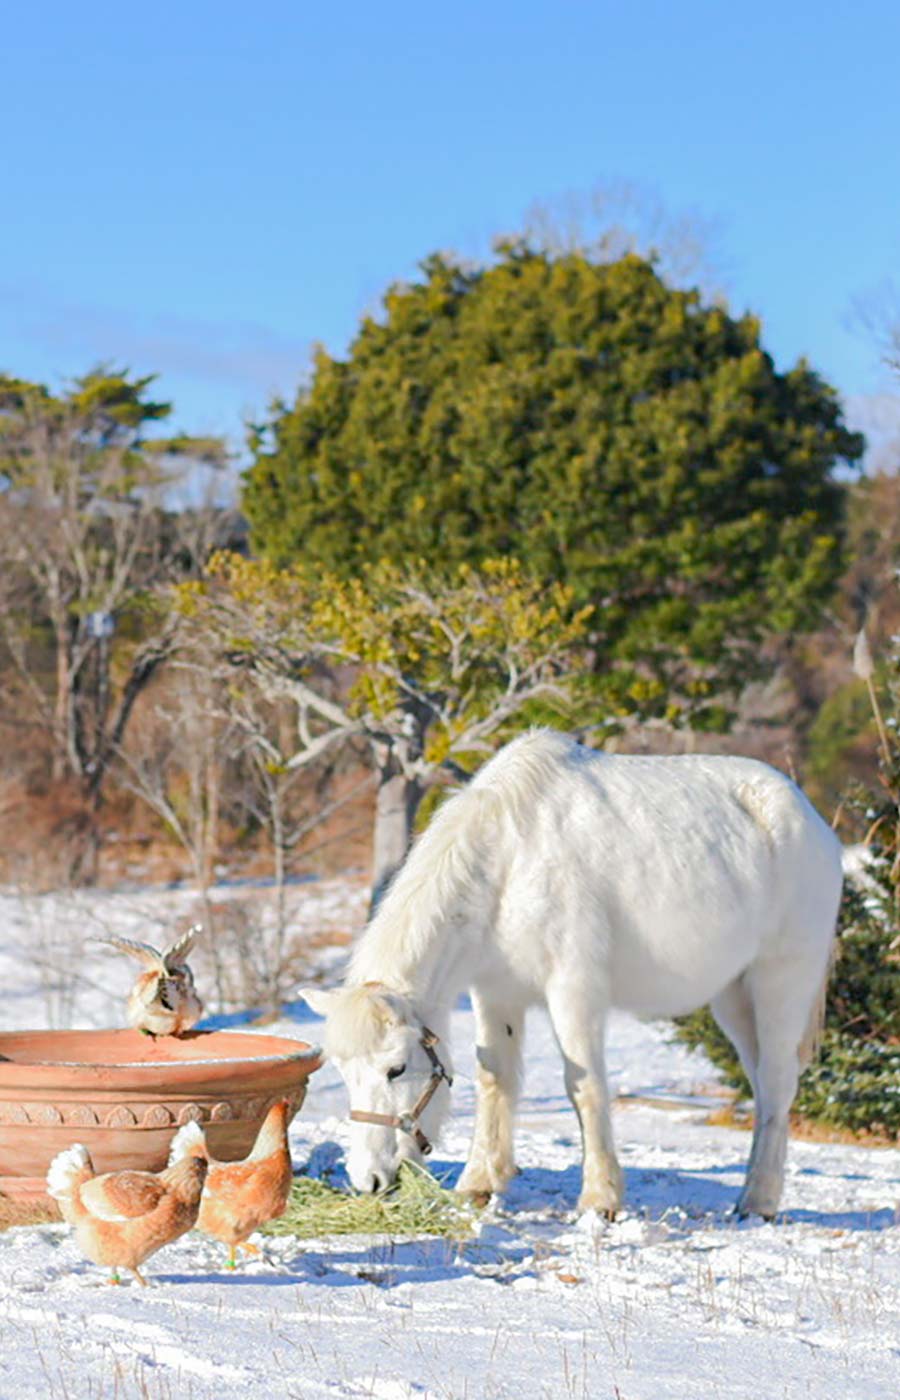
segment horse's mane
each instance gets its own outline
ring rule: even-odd
[[[572,739],[555,731],[534,729],[510,742],[465,787],[446,800],[412,847],[355,950],[351,960],[348,981],[353,984],[390,976],[391,985],[403,989],[427,956],[438,927],[451,913],[477,907],[488,914],[499,893],[496,881],[491,889],[490,870],[502,864],[502,838],[509,825],[520,832],[527,823],[529,813],[564,764],[583,752]]]

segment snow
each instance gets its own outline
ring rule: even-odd
[[[226,1273],[223,1248],[193,1234],[154,1255],[145,1268],[152,1287],[105,1285],[102,1272],[80,1257],[65,1226],[25,1228],[0,1233],[0,1400],[39,1396],[214,1400],[241,1395],[449,1400],[509,1397],[622,1400],[871,1399],[900,1395],[900,1150],[792,1141],[782,1218],[737,1222],[730,1213],[742,1178],[750,1135],[705,1121],[718,1099],[714,1073],[703,1057],[669,1043],[669,1028],[616,1017],[609,1037],[610,1076],[616,1092],[615,1127],[626,1178],[628,1209],[614,1224],[573,1214],[580,1178],[577,1127],[562,1088],[559,1059],[546,1017],[535,1013],[529,1020],[525,1086],[517,1142],[521,1173],[504,1198],[482,1214],[476,1237],[466,1241],[342,1237],[312,1241],[266,1238],[263,1256]],[[34,927],[11,894],[0,901],[0,1014],[6,1027],[47,1024],[47,992],[26,954]],[[339,1076],[327,1064],[314,1076],[305,1108],[291,1130],[295,1164],[339,1158],[347,1142],[346,1099]],[[454,1014],[455,1112],[432,1166],[452,1182],[464,1161],[474,1102],[471,1012],[463,1004]],[[139,937],[139,907],[171,920],[183,891],[84,897],[81,926],[120,918]],[[69,1011],[80,1025],[116,1015],[117,961],[102,955],[90,964]],[[298,913],[316,927],[326,915],[349,926],[360,909],[357,887],[333,882],[296,891]],[[267,1030],[317,1040],[319,1023],[303,1008]],[[345,950],[325,948],[320,955],[333,969]]]

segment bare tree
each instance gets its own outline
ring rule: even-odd
[[[268,699],[290,699],[294,721],[292,753],[281,755],[286,773],[309,767],[350,739],[364,743],[376,774],[377,789],[373,860],[373,905],[377,903],[407,850],[423,794],[443,779],[465,780],[474,762],[489,754],[530,706],[563,707],[579,670],[590,608],[574,609],[570,589],[533,582],[513,561],[489,561],[479,573],[462,567],[452,579],[379,565],[349,583],[332,577],[315,579],[299,570],[282,571],[230,554],[213,560],[213,576],[207,584],[187,586],[182,599],[190,624],[237,673],[247,675]]]
[[[220,1006],[226,1004],[224,951],[211,894],[219,842],[222,774],[235,746],[235,730],[224,715],[220,700],[221,678],[214,666],[198,666],[172,666],[164,692],[145,707],[142,726],[119,751],[118,781],[148,806],[185,851],[199,900],[205,947],[213,965]]]
[[[29,723],[51,736],[53,778],[73,777],[90,800],[97,801],[111,758],[125,733],[136,699],[172,651],[174,632],[169,615],[154,610],[152,589],[165,579],[192,572],[211,546],[227,539],[228,515],[216,507],[174,512],[166,506],[178,476],[200,460],[212,465],[224,461],[224,447],[216,440],[144,439],[144,427],[168,415],[171,406],[146,397],[152,378],[130,379],[127,373],[101,368],[74,382],[62,395],[53,395],[42,386],[0,376],[0,474],[5,480],[0,521],[0,641],[29,713]],[[46,675],[47,652],[52,660],[52,675]]]
[[[570,192],[554,199],[535,201],[526,212],[524,224],[525,237],[536,246],[552,253],[581,252],[600,262],[616,261],[630,252],[655,259],[662,275],[673,284],[698,286],[709,297],[721,296],[727,277],[718,247],[719,231],[716,222],[696,210],[671,211],[654,188],[631,180],[613,179],[598,182],[588,192]]]
[[[895,278],[888,277],[855,297],[850,308],[848,318],[849,326],[866,336],[877,352],[884,364],[896,374],[900,372],[900,285]]]
[[[244,807],[266,835],[273,856],[274,915],[270,929],[260,929],[255,953],[261,999],[267,1008],[277,1008],[288,989],[285,981],[296,959],[290,941],[286,897],[290,859],[312,834],[320,830],[335,814],[359,798],[372,783],[371,773],[335,789],[335,764],[327,757],[320,757],[311,774],[310,766],[291,762],[297,754],[296,739],[298,728],[293,697],[281,698],[275,704],[265,698],[266,685],[253,684],[245,673],[224,689],[223,698],[230,724],[234,727],[247,772],[240,796]]]
[[[858,295],[852,302],[847,318],[847,326],[868,341],[887,373],[871,393],[852,395],[847,401],[847,416],[865,435],[867,442],[866,466],[868,475],[896,473],[900,467],[900,283],[890,277]]]
[[[326,771],[318,772],[319,782],[300,799],[297,789],[309,770],[287,762],[294,749],[289,701],[271,703],[244,673],[229,667],[194,629],[183,633],[167,675],[143,705],[142,722],[121,749],[116,773],[119,783],[150,808],[186,854],[198,900],[198,915],[203,927],[199,950],[213,977],[218,1010],[250,1006],[275,1011],[296,981],[300,950],[291,935],[286,896],[291,858],[299,846],[339,809],[355,799],[368,778],[332,792]],[[265,834],[272,854],[274,897],[242,901],[214,896],[223,813],[249,815]]]

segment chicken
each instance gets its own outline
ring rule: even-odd
[[[195,989],[192,972],[184,960],[194,945],[201,927],[195,926],[161,952],[150,945],[118,937],[107,938],[102,941],[140,961],[148,969],[136,979],[128,1000],[128,1019],[131,1026],[145,1034],[156,1036],[169,1035],[179,1036],[191,1028],[203,1013],[203,1004]]]
[[[261,1226],[284,1213],[292,1180],[292,1168],[287,1135],[290,1106],[283,1098],[271,1107],[261,1127],[252,1150],[245,1159],[233,1162],[219,1161],[211,1157],[202,1128],[194,1122],[186,1124],[173,1138],[170,1151],[170,1167],[193,1157],[210,1163],[197,1224],[201,1231],[229,1245],[228,1268],[235,1268],[235,1249],[239,1246],[251,1253],[259,1253],[257,1248],[246,1243],[248,1236]]]
[[[96,1175],[86,1146],[76,1143],[53,1158],[47,1174],[48,1193],[58,1202],[63,1218],[74,1227],[76,1240],[88,1260],[112,1269],[111,1283],[119,1283],[118,1268],[128,1268],[142,1285],[147,1285],[138,1268],[153,1253],[192,1229],[197,1219],[208,1164],[201,1158],[187,1158],[157,1174],[133,1169]]]

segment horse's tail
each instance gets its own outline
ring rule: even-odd
[[[798,1057],[801,1071],[813,1062],[819,1055],[824,1031],[828,984],[832,970],[837,959],[839,948],[837,937],[832,939],[828,958],[817,994],[812,1006],[805,1031],[798,1050]]]

